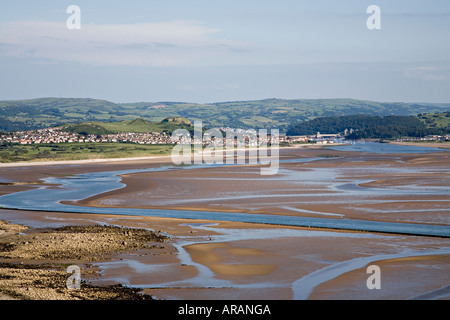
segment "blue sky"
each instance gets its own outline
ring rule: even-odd
[[[304,1],[282,0],[275,1],[259,0],[224,1],[212,0],[156,0],[104,1],[58,0],[24,1],[3,1],[0,5],[0,100],[45,97],[86,97],[106,99],[116,102],[155,101],[177,101],[210,102],[272,98],[351,98],[381,101],[430,102],[450,102],[450,0],[415,1],[393,0]],[[67,7],[74,4],[81,8],[81,30],[70,30],[66,27]],[[367,7],[374,4],[381,8],[381,30],[370,30],[366,27]]]

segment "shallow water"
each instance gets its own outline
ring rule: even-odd
[[[314,237],[319,238],[341,237],[363,239],[386,240],[386,235],[366,233],[336,232],[328,231],[280,229],[275,225],[304,226],[337,229],[357,230],[444,237],[450,237],[450,227],[446,225],[432,225],[412,223],[396,223],[346,219],[341,215],[333,213],[319,212],[292,207],[296,202],[284,201],[283,209],[327,216],[327,214],[335,218],[314,218],[261,214],[152,209],[83,207],[62,204],[61,201],[76,201],[109,191],[125,187],[119,175],[141,172],[157,172],[169,170],[181,170],[204,167],[202,166],[189,166],[183,167],[166,166],[158,168],[89,173],[62,178],[46,178],[45,183],[54,184],[54,187],[41,187],[0,197],[0,206],[11,208],[30,210],[55,211],[143,216],[166,217],[259,223],[274,225],[271,229],[245,229],[211,228],[212,224],[188,224],[194,229],[212,231],[220,233],[206,238],[198,237],[180,238],[174,243],[181,264],[194,266],[199,273],[194,277],[177,281],[148,283],[130,283],[127,274],[107,279],[142,288],[190,288],[194,287],[215,288],[261,289],[291,287],[294,299],[306,299],[317,286],[340,275],[364,266],[371,262],[383,259],[403,258],[413,256],[439,254],[450,254],[449,248],[424,250],[414,250],[401,247],[389,254],[378,254],[336,262],[294,281],[290,284],[266,281],[243,284],[235,283],[229,280],[218,279],[214,272],[205,266],[192,260],[185,247],[192,244],[261,239],[294,238]],[[281,168],[278,176],[266,176],[264,179],[282,179],[294,184],[299,181],[317,187],[317,195],[325,191],[328,199],[322,198],[319,203],[341,203],[354,204],[353,199],[357,199],[357,203],[386,203],[390,200],[379,200],[364,196],[408,195],[410,196],[428,194],[439,195],[448,195],[448,187],[425,187],[412,185],[402,189],[397,187],[381,188],[360,187],[360,184],[369,180],[337,179],[339,171],[328,168],[317,168],[300,171]],[[136,274],[162,273],[168,265],[161,264],[146,264],[132,257],[117,261],[104,262],[97,264],[105,271],[128,267]],[[272,195],[250,194],[232,195],[233,199],[255,199],[255,204],[261,199],[276,199],[282,197],[300,197],[303,204],[316,203],[307,198],[312,195],[283,194],[283,190],[275,190]],[[379,169],[385,172],[409,172],[407,168],[391,168],[387,166]],[[289,162],[304,162],[325,159],[319,158],[311,159],[290,159]],[[430,152],[429,148],[415,149],[415,153]],[[383,209],[366,209],[383,213]],[[435,295],[448,296],[447,292],[439,293]],[[231,178],[235,180],[252,180],[243,178]],[[396,154],[402,146],[396,146]],[[232,199],[229,195],[220,199]],[[410,209],[416,212],[422,209]],[[442,212],[449,211],[442,207]],[[441,169],[428,169],[437,171]]]
[[[207,267],[192,260],[191,256],[184,248],[194,244],[208,244],[235,241],[276,239],[283,238],[302,238],[306,237],[319,238],[326,238],[330,237],[343,238],[376,239],[386,239],[386,236],[366,233],[340,233],[329,231],[317,231],[285,229],[276,228],[272,229],[244,229],[216,228],[216,224],[192,223],[187,225],[194,229],[200,230],[211,231],[218,234],[212,236],[210,235],[202,237],[198,236],[194,238],[188,237],[178,237],[178,241],[173,245],[177,248],[177,253],[180,264],[191,265],[196,267],[198,274],[191,278],[174,281],[165,282],[141,283],[133,284],[133,286],[141,288],[172,288],[170,287],[185,288],[199,287],[206,288],[267,288],[286,287],[285,283],[265,282],[261,282],[246,284],[237,284],[232,280],[217,279],[215,273]],[[96,263],[95,265],[106,271],[110,270],[123,268],[125,266],[132,268],[134,272],[142,275],[163,270],[166,265],[162,264],[147,264],[131,259],[125,259],[118,261],[113,261]],[[125,277],[116,277],[112,279],[130,285],[129,280]]]
[[[349,145],[328,147],[326,148],[330,149],[342,151],[351,151],[362,152],[383,154],[398,153],[422,153],[439,152],[443,152],[444,150],[439,148],[433,147],[410,146],[408,145],[395,145],[386,143],[366,142],[352,142],[351,140]],[[345,144],[349,142],[344,141]]]
[[[198,165],[178,167],[167,165],[161,167],[145,169],[86,173],[63,178],[59,177],[51,177],[44,179],[45,183],[57,186],[52,188],[44,186],[34,189],[5,195],[0,197],[0,207],[28,210],[52,211],[82,213],[114,214],[121,215],[165,217],[172,218],[218,220],[268,224],[368,231],[450,237],[450,227],[443,225],[397,223],[339,218],[316,218],[262,214],[177,210],[126,208],[110,208],[75,206],[61,203],[61,201],[75,201],[124,187],[120,175],[133,173],[156,172],[172,170],[198,169],[212,165]],[[337,179],[337,171],[331,168],[317,168],[305,171],[298,171],[281,168],[278,176],[267,177],[267,179],[285,179],[294,181],[299,181],[326,187],[328,191],[337,191],[326,196],[336,198],[345,197],[346,201],[358,195],[410,195],[419,194],[448,195],[448,189],[436,187],[428,188],[424,187],[416,188],[412,187],[405,190],[395,188],[376,188],[360,187],[360,183],[369,181],[363,180],[356,180],[352,181]],[[285,197],[310,197],[311,195],[276,193],[268,195],[248,194],[233,195],[233,198],[249,199]],[[367,143],[362,146],[384,151],[388,150],[403,150],[403,146]],[[414,147],[406,149],[410,152],[429,152],[429,148]],[[320,158],[298,159],[299,162],[315,161]]]
[[[439,249],[422,251],[418,250],[405,249],[401,252],[393,254],[382,254],[357,258],[333,264],[309,274],[306,276],[299,279],[292,284],[293,295],[293,299],[298,300],[302,300],[307,299],[313,290],[315,288],[322,283],[333,279],[343,274],[353,270],[362,268],[375,261],[393,259],[412,257],[446,254],[450,254],[450,248],[441,248]]]
[[[147,289],[191,289],[195,288],[212,289],[220,289],[211,293],[211,298],[223,297],[223,288],[244,290],[261,289],[267,292],[281,288],[290,288],[293,300],[309,299],[311,293],[321,284],[357,269],[362,269],[371,263],[383,260],[413,257],[440,255],[450,255],[450,248],[441,248],[415,249],[409,248],[410,242],[402,242],[405,238],[401,236],[395,237],[380,234],[336,232],[328,231],[283,229],[275,227],[271,229],[247,229],[217,228],[218,224],[206,223],[187,223],[194,230],[212,231],[214,235],[177,237],[177,241],[174,244],[180,264],[196,267],[197,275],[170,281],[158,281],[159,278],[152,277],[148,280],[148,275],[160,274],[173,267],[171,263],[165,264],[139,261],[132,257],[114,261],[95,263],[104,273],[104,277],[109,280],[118,281],[129,286]],[[260,278],[254,278],[252,282],[243,283],[234,279],[220,279],[216,273],[205,265],[195,262],[185,248],[191,245],[222,243],[235,243],[240,241],[289,239],[293,242],[301,243],[305,238],[326,239],[353,239],[369,241],[382,247],[378,253],[371,254],[365,251],[360,252],[363,256],[342,261],[328,260],[323,260],[323,255],[314,255],[311,259],[320,265],[325,264],[327,265],[298,278],[277,279],[268,277]],[[449,291],[441,290],[437,292],[423,292],[431,298],[449,296]],[[301,275],[302,262],[309,259],[302,253],[297,270]],[[133,279],[125,274],[120,275],[124,267],[132,270]],[[177,299],[182,299],[173,291],[170,298]],[[232,264],[237,262],[234,260],[230,260]]]
[[[59,201],[73,201],[87,198],[93,195],[125,187],[118,175],[129,173],[165,170],[167,168],[153,168],[145,170],[132,170],[90,173],[78,175],[66,178],[47,178],[44,182],[60,186],[56,188],[43,187],[5,195],[0,198],[0,207],[28,210],[52,211],[82,213],[87,213],[147,216],[192,219],[198,219],[232,221],[255,223],[340,229],[409,234],[450,237],[450,227],[446,226],[383,222],[348,219],[315,218],[262,214],[256,214],[221,212],[153,209],[125,208],[110,208],[75,206],[63,204]],[[344,183],[344,189],[359,192],[361,187]],[[267,199],[267,194],[261,196]],[[365,193],[367,188],[363,188]]]

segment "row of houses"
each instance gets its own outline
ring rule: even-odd
[[[101,137],[101,141],[97,142],[128,142],[142,144],[171,144],[172,142],[170,136],[164,132],[160,133],[156,132],[148,133],[143,133],[126,132],[122,133],[103,135]]]
[[[397,140],[400,141],[442,141],[449,141],[450,139],[450,134],[445,134],[447,135],[431,135],[423,137],[407,137]]]
[[[211,130],[207,130],[201,134],[194,135],[193,137],[187,136],[174,137],[174,143],[189,144],[197,145],[200,144],[204,145],[229,146],[231,145],[236,146],[242,146],[255,147],[269,145],[273,143],[284,143],[307,142],[311,139],[306,136],[287,136],[283,133],[278,133],[275,139],[275,133],[270,130],[239,129],[227,127],[221,127],[219,128],[215,128]]]
[[[78,142],[81,138],[81,136],[75,133],[71,133],[62,131],[61,128],[49,128],[45,129],[41,129],[28,131],[20,131],[8,133],[0,135],[0,141],[3,143],[11,143],[30,144],[53,143]]]
[[[85,135],[74,133],[64,131],[62,127],[13,132],[0,135],[0,143],[34,144],[65,143],[84,142],[126,142],[142,144],[171,144],[175,143],[198,144],[208,144],[212,142],[222,145],[226,145],[228,136],[234,137],[235,143],[248,146],[271,145],[271,131],[266,132],[267,134],[258,133],[254,130],[236,129],[227,127],[217,128],[221,131],[215,131],[218,136],[214,136],[208,131],[204,132],[201,137],[176,137],[172,140],[171,136],[165,132],[160,133],[156,132],[146,133],[125,132],[116,134],[98,135]],[[316,135],[306,136],[287,136],[280,132],[278,143],[304,143],[312,141],[316,143],[333,143],[341,136],[334,134],[320,134],[319,131]]]
[[[240,129],[222,128],[224,134],[222,138],[213,137],[206,132],[200,139],[193,137],[180,137],[173,140],[166,132],[158,133],[159,132],[145,133],[125,132],[116,134],[98,135],[85,135],[63,131],[62,127],[50,128],[26,131],[13,132],[0,135],[0,143],[35,144],[39,144],[87,142],[126,142],[142,144],[171,144],[175,143],[198,144],[207,144],[214,142],[217,144],[225,145],[230,142],[227,139],[227,133],[231,133],[236,145],[241,144],[248,146],[271,145],[271,134],[261,135],[255,139],[252,132]],[[278,143],[303,143],[315,140],[316,136],[288,136],[280,133]],[[241,141],[239,137],[243,137]]]
[[[167,144],[172,143],[169,136],[165,132],[161,133],[154,132],[150,133],[131,133],[131,132],[103,135],[84,135],[76,133],[65,132],[59,127],[55,128],[51,128],[26,131],[19,131],[0,135],[0,142],[5,143],[34,144],[62,143],[89,142],[128,142],[142,144]]]

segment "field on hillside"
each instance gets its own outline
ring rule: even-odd
[[[64,130],[70,132],[74,132],[86,135],[90,134],[99,135],[103,135],[113,133],[129,132],[138,133],[150,133],[155,132],[160,133],[165,131],[170,134],[177,129],[184,129],[191,130],[192,128],[189,121],[187,119],[179,118],[170,118],[166,119],[161,122],[151,122],[143,118],[139,118],[134,120],[125,120],[114,122],[102,122],[98,121],[86,122],[79,124],[68,124],[63,126]]]
[[[418,118],[428,126],[426,127],[433,128],[445,128],[450,127],[450,111],[445,113],[429,114],[419,115]]]

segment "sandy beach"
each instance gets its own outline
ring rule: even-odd
[[[448,285],[449,247],[448,239],[443,238],[266,225],[232,222],[128,216],[29,211],[0,209],[0,220],[29,227],[9,232],[8,236],[24,237],[31,233],[42,234],[51,227],[109,225],[151,230],[169,236],[163,245],[112,251],[98,259],[74,259],[70,262],[84,267],[82,277],[91,285],[100,287],[118,283],[137,288],[155,299],[397,299],[419,298],[425,294],[438,299],[449,299],[449,294],[439,294],[441,287]],[[131,174],[122,176],[123,188],[98,195],[70,204],[87,206],[181,209],[287,215],[448,225],[450,194],[436,191],[450,187],[448,153],[404,154],[366,154],[323,149],[316,146],[282,150],[280,168],[277,176],[259,176],[259,166],[237,166]],[[41,179],[51,176],[67,176],[91,172],[146,168],[167,163],[169,159],[152,157],[138,160],[11,166],[0,168],[0,195],[43,186]],[[382,290],[368,290],[366,267],[371,264],[380,265],[382,272]],[[15,288],[21,295],[11,293],[6,276],[0,279],[0,290],[3,298],[20,298],[27,294]],[[26,265],[43,263],[28,258],[21,261]],[[11,243],[4,231],[0,236],[0,242]],[[290,162],[289,159],[315,159],[307,162]],[[53,298],[74,299],[62,294]],[[0,274],[13,271],[1,268]],[[340,271],[334,275],[332,267]],[[39,294],[28,298],[39,299]],[[322,277],[315,279],[315,272]]]
[[[440,142],[428,141],[430,142],[423,141],[425,142],[414,142],[396,141],[392,141],[394,142],[389,142],[390,144],[403,145],[415,146],[428,147],[436,147],[446,149],[450,149],[450,142],[446,141]]]

